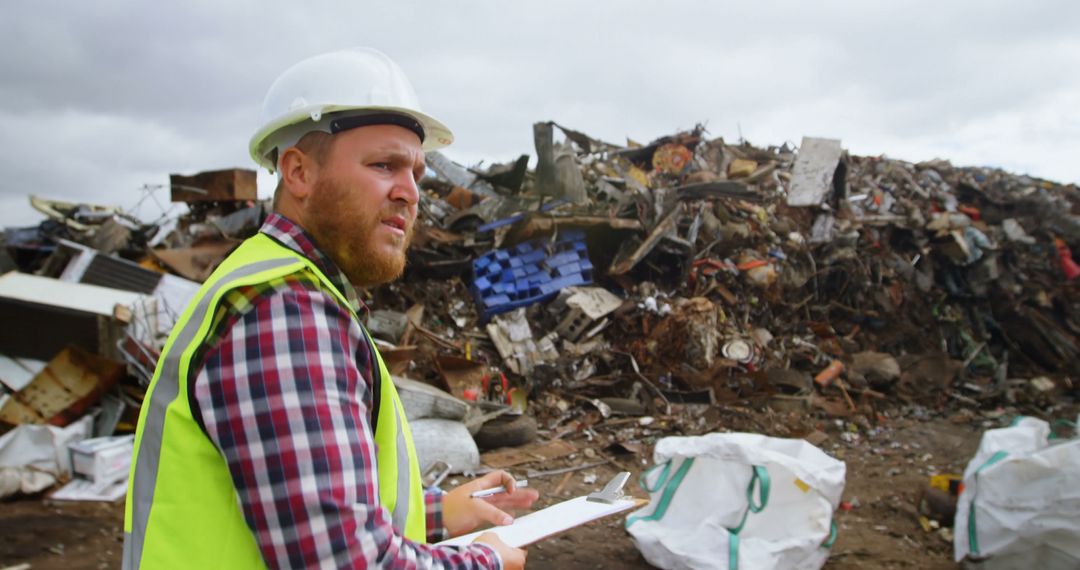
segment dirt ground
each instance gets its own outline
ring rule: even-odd
[[[852,430],[850,426],[830,420],[817,424],[829,437],[819,446],[848,464],[844,500],[853,508],[838,512],[839,537],[826,568],[836,570],[863,568],[959,568],[951,560],[951,544],[938,532],[923,532],[916,517],[916,495],[930,473],[961,472],[976,448],[981,430],[1004,423],[987,420],[961,424],[939,419],[895,419],[869,429]],[[123,504],[55,504],[38,497],[6,502],[0,508],[0,569],[27,563],[31,569],[83,570],[120,567]],[[530,547],[528,568],[588,569],[597,568],[650,568],[623,529],[624,517],[610,517]],[[585,484],[586,477],[594,474],[601,483],[621,469],[610,464],[573,473],[556,496],[554,492],[566,476],[531,477],[529,484],[542,492],[540,507],[594,490],[597,484]],[[636,486],[643,462],[638,456],[622,455],[615,461],[635,471],[628,488],[634,495],[645,496]],[[521,467],[514,474],[521,477],[528,468],[548,470],[586,461],[581,456]],[[738,421],[717,419],[726,430],[748,429],[776,418],[755,417]]]
[[[923,421],[899,420],[889,427],[880,428],[874,437],[863,436],[849,443],[841,440],[834,429],[828,431],[830,437],[821,447],[847,464],[847,477],[843,501],[854,505],[850,511],[838,511],[837,518],[839,533],[826,569],[835,570],[878,568],[956,569],[961,566],[951,561],[952,545],[939,534],[923,532],[917,520],[916,498],[929,473],[960,473],[977,447],[981,430],[969,425],[957,425],[944,420]],[[529,567],[568,569],[622,568],[652,568],[639,553],[623,527],[625,517],[612,517],[533,546],[529,552]],[[591,491],[580,475],[561,493],[564,497],[551,497],[560,476],[536,481],[544,500],[551,501]],[[595,470],[601,482],[615,474],[618,467],[603,466]],[[646,497],[636,486],[639,468],[631,480],[633,494]]]

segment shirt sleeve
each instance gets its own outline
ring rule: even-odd
[[[394,529],[390,513],[379,502],[375,447],[369,421],[372,393],[361,367],[369,367],[370,355],[360,327],[332,297],[305,284],[293,282],[255,302],[208,352],[192,388],[207,434],[225,458],[246,520],[269,568],[437,568],[460,569],[501,568],[501,561],[492,547],[476,544],[463,547],[437,547],[408,540]]]
[[[445,493],[437,489],[425,491],[426,525],[427,537],[428,543],[435,543],[449,538],[449,534],[444,524],[443,519],[442,501]]]

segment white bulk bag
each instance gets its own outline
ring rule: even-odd
[[[1080,568],[1080,439],[1062,440],[1050,439],[1051,427],[1044,421],[1033,418],[1019,418],[1011,427],[989,430],[984,433],[978,451],[964,471],[964,488],[959,498],[956,516],[954,555],[957,562],[967,557],[975,560],[986,559],[979,568],[1008,568],[1071,569]]]
[[[657,443],[654,454],[655,466],[642,476],[642,485],[651,495],[650,504],[629,516],[625,525],[647,562],[668,569],[818,569],[824,564],[836,535],[832,517],[840,501],[845,479],[845,465],[803,440],[774,438],[748,433],[714,433],[699,437],[665,437]]]
[[[464,424],[459,421],[429,418],[415,420],[410,420],[409,425],[418,459],[422,471],[434,463],[441,461],[450,465],[450,473],[473,473],[480,467],[480,459],[478,447]]]

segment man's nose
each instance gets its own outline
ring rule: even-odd
[[[417,204],[419,200],[419,185],[410,171],[402,171],[395,179],[395,183],[390,196],[392,200],[404,202],[411,206]]]

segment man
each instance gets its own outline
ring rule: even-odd
[[[417,211],[418,181],[425,171],[424,152],[450,144],[453,136],[445,126],[421,111],[407,78],[388,57],[371,49],[354,49],[316,56],[289,68],[270,88],[263,107],[264,125],[250,141],[253,159],[279,174],[273,212],[256,236],[246,241],[210,276],[169,337],[141,411],[125,517],[124,568],[233,568],[263,567],[522,568],[526,555],[487,532],[468,547],[435,547],[426,541],[467,532],[482,524],[508,524],[513,520],[503,509],[530,507],[537,497],[535,490],[517,489],[511,476],[498,471],[442,495],[424,495],[410,432],[395,388],[356,312],[362,308],[356,289],[388,282],[401,274]],[[507,491],[490,500],[470,498],[472,491],[502,485]]]

